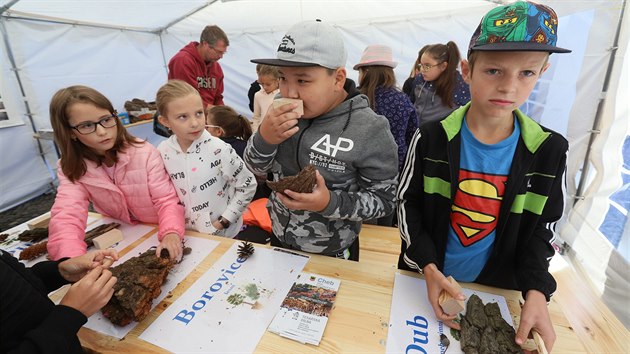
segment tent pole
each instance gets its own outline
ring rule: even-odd
[[[165,71],[168,77],[168,65],[167,60],[165,54],[162,35],[163,32],[161,30],[158,34],[159,39],[160,43],[161,50],[164,67]]]
[[[38,133],[33,118],[33,113],[28,102],[22,82],[9,41],[8,35],[5,24],[5,18],[0,16],[0,30],[2,34],[8,59],[10,60],[11,70],[15,73],[16,81],[17,81],[22,99],[31,128],[34,134]],[[47,167],[51,174],[51,180],[50,185],[52,190],[56,189],[54,184],[55,176],[51,167],[46,159],[45,153],[40,139],[34,139],[36,140],[39,153],[44,163]],[[55,144],[55,150],[58,152]]]
[[[10,8],[16,3],[20,0],[13,0],[8,2],[4,5],[5,6],[0,7],[0,15],[2,14]]]
[[[167,59],[165,55],[164,47],[163,43],[163,39],[162,34],[172,26],[178,23],[188,17],[202,10],[216,2],[218,0],[207,1],[204,5],[192,10],[186,14],[170,22],[164,26],[159,29],[155,31],[158,35],[160,40],[160,44],[162,53],[162,57],[164,65],[165,70],[168,76],[168,68]]]
[[[5,19],[21,20],[26,21],[49,23],[58,24],[63,24],[73,26],[96,28],[108,29],[112,29],[124,31],[146,33],[156,33],[155,30],[132,27],[126,27],[102,24],[86,22],[76,21],[71,21],[63,19],[50,17],[29,17],[29,14],[24,14],[20,16],[21,13],[12,11],[9,11],[9,14],[2,13],[1,17]]]
[[[209,6],[218,1],[219,0],[211,0],[213,1],[209,1],[195,9],[194,9],[189,12],[170,22],[164,26],[158,29],[159,30],[156,31],[161,33],[169,28],[174,25],[178,23],[188,17],[204,9]]]
[[[598,102],[596,114],[590,134],[589,140],[582,167],[582,171],[574,199],[574,205],[584,198],[583,194],[587,177],[589,173],[590,167],[589,161],[592,150],[592,145],[600,132],[600,125],[602,118],[604,105],[608,91],[617,49],[618,49],[620,35],[627,1],[623,0],[618,23],[613,43],[610,49],[610,55],[604,81],[602,91],[602,97]]]

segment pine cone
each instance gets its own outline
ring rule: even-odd
[[[254,253],[255,249],[252,243],[247,241],[242,241],[242,242],[238,247],[238,254],[239,258],[243,259],[247,259],[249,257]]]
[[[277,181],[266,181],[267,185],[273,190],[279,193],[283,193],[284,190],[288,189],[300,193],[311,193],[316,183],[316,170],[314,165],[308,165],[300,171],[298,175],[285,177]]]
[[[47,253],[47,241],[44,241],[30,246],[21,251],[19,256],[19,260],[31,260],[36,258],[42,255]]]

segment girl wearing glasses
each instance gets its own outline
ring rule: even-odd
[[[167,173],[159,153],[153,146],[130,135],[120,122],[110,101],[98,91],[85,86],[73,86],[59,90],[53,97],[50,104],[50,117],[55,139],[61,153],[58,168],[59,185],[49,224],[48,253],[53,260],[85,254],[87,247],[84,238],[90,201],[97,212],[129,224],[140,222],[159,224],[157,255],[166,248],[172,259],[180,259],[182,254],[182,239],[184,235],[184,212]]]
[[[173,135],[158,146],[166,168],[176,188],[177,193],[182,203],[186,206],[185,213],[186,227],[201,232],[233,238],[238,234],[242,225],[242,214],[254,195],[257,184],[253,174],[248,170],[244,163],[231,146],[210,134],[206,129],[204,106],[199,92],[186,82],[179,80],[170,80],[157,91],[156,102],[160,114],[159,119],[162,124],[172,130]]]
[[[448,116],[451,112],[470,101],[470,94],[468,86],[457,69],[461,60],[458,46],[450,40],[447,44],[435,44],[424,46],[419,53],[416,67],[419,73],[414,79],[412,93],[410,97],[417,112],[420,124],[427,121],[439,120]]]

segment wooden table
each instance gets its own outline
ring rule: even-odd
[[[360,263],[313,255],[305,267],[304,271],[342,279],[341,285],[323,337],[319,347],[301,344],[266,331],[256,349],[256,353],[384,353],[389,325],[390,307],[400,243],[397,229],[370,225],[365,225],[360,236],[361,240]],[[557,336],[553,353],[627,353],[630,340],[629,333],[592,292],[576,280],[571,269],[564,268],[560,275],[558,291],[548,307]],[[207,237],[221,242],[190,275],[173,290],[173,296],[164,300],[122,340],[107,336],[83,327],[79,333],[82,344],[87,348],[100,353],[137,353],[150,352],[161,353],[167,351],[137,338],[154,320],[198,279],[234,243],[231,239],[194,234],[199,237]],[[471,284],[464,284],[468,287],[505,296],[510,310],[517,319],[520,309],[518,301],[520,297],[518,292]],[[121,252],[126,252],[137,244],[140,240]]]

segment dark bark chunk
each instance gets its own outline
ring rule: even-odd
[[[489,303],[484,306],[480,298],[473,294],[468,300],[466,308],[466,315],[462,317],[461,323],[461,347],[464,352],[468,354],[478,353],[481,354],[489,354],[522,353],[521,349],[515,342],[515,329],[508,323],[502,317],[497,303]]]
[[[154,249],[150,249],[140,255],[132,258],[121,264],[110,269],[112,273],[118,280],[114,287],[114,294],[108,303],[102,310],[103,314],[113,323],[123,327],[132,321],[142,321],[147,315],[151,309],[153,299],[161,294],[161,287],[166,281],[167,275],[176,263],[168,258],[168,252],[162,252],[160,257],[156,257]]]
[[[309,165],[300,171],[298,175],[285,177],[277,181],[266,181],[267,185],[273,190],[279,193],[283,193],[287,189],[300,193],[311,193],[316,183],[316,170],[313,165]]]

